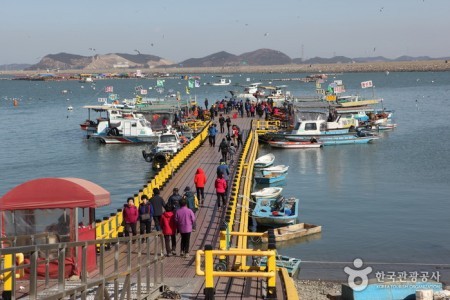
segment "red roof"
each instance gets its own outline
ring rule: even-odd
[[[0,200],[0,210],[12,210],[62,208],[84,208],[88,207],[93,208],[108,205],[111,203],[109,192],[100,186],[92,182],[78,178],[40,178],[25,182],[17,186],[5,194]]]

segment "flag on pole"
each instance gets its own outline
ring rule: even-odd
[[[156,85],[158,87],[163,87],[165,82],[165,80],[159,79],[158,78]]]
[[[186,92],[186,94],[190,94],[190,89],[187,85],[185,88]]]
[[[140,92],[141,95],[147,95],[147,90],[145,89],[141,89]]]
[[[188,87],[190,88],[194,88],[194,81],[190,79],[189,81],[188,79]]]
[[[107,93],[112,93],[113,91],[113,86],[106,86],[104,91]]]
[[[366,88],[373,87],[373,84],[371,80],[369,81],[367,81],[361,82],[361,88]]]
[[[136,90],[137,92],[143,89],[143,87],[141,84],[140,86],[136,86],[135,88],[135,92]]]
[[[196,88],[200,87],[200,81],[199,80],[195,80],[195,86]]]

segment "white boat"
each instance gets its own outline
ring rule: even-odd
[[[209,83],[210,85],[215,86],[227,86],[231,84],[231,79],[222,78],[221,77],[219,82]]]
[[[272,173],[285,173],[288,171],[289,167],[290,166],[282,165],[275,165],[277,166],[273,166],[261,169],[261,170],[263,174],[264,175]]]
[[[138,119],[133,118],[129,119],[121,119],[100,121],[97,127],[97,132],[89,136],[92,138],[97,139],[106,144],[119,144],[142,143],[148,143],[157,141],[159,136],[162,133],[153,131],[149,123],[145,118],[140,116]]]
[[[251,193],[251,195],[257,198],[275,198],[279,196],[283,190],[283,188],[279,187],[267,187],[265,188],[264,188],[255,192]]]
[[[146,162],[152,162],[153,169],[159,169],[165,165],[170,158],[180,150],[182,149],[183,145],[183,141],[182,139],[176,130],[170,128],[160,135],[158,139],[158,143],[149,151],[143,150],[142,151],[143,156]],[[188,142],[185,139],[184,142]]]
[[[245,87],[243,92],[239,92],[231,91],[230,92],[233,96],[239,99],[244,99],[244,100],[248,99],[251,101],[258,101],[259,96],[260,97],[264,97],[264,91],[259,86],[263,83],[257,82],[259,83],[253,83],[246,87]]]
[[[263,168],[268,167],[272,165],[275,159],[275,158],[274,154],[270,153],[265,155],[264,155],[256,159],[254,163],[254,167],[261,168]]]
[[[69,111],[72,111],[73,109],[73,107],[71,105],[67,107],[68,112]]]

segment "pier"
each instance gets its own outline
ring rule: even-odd
[[[119,208],[108,216],[96,220],[96,240],[91,240],[15,247],[16,238],[2,238],[3,245],[9,246],[0,249],[4,262],[0,270],[4,283],[2,290],[5,299],[60,299],[64,298],[99,299],[154,299],[158,297],[193,299],[299,299],[292,280],[285,269],[277,269],[275,262],[276,245],[269,231],[267,250],[247,249],[248,236],[260,236],[264,233],[248,233],[250,195],[253,184],[253,165],[258,149],[258,133],[276,128],[276,122],[267,122],[249,118],[234,118],[231,122],[242,129],[244,145],[239,148],[231,164],[227,206],[217,207],[214,182],[221,155],[217,147],[228,131],[225,125],[225,133],[218,133],[215,147],[211,147],[207,140],[207,126],[154,176],[132,196],[138,206],[141,196],[145,194],[150,198],[154,187],[160,188],[162,197],[166,202],[175,187],[181,192],[188,186],[195,192],[194,177],[197,168],[203,168],[207,177],[205,188],[205,201],[196,214],[196,231],[191,233],[190,256],[186,258],[179,255],[180,239],[177,235],[177,256],[162,256],[164,246],[161,233],[157,232],[133,237],[123,237],[122,214]],[[64,262],[70,249],[75,250],[79,263],[77,276],[69,280],[63,275],[67,273]],[[57,279],[36,274],[39,265],[49,266],[53,260],[59,263]],[[88,261],[93,259],[88,250],[96,247],[97,268],[89,273]],[[252,263],[255,257],[267,256],[268,266],[263,268]],[[17,263],[17,254],[28,256],[29,261]],[[27,276],[21,276],[26,269]],[[48,235],[45,239],[49,243]]]

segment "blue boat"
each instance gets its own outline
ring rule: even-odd
[[[287,225],[296,224],[298,219],[298,215],[299,199],[295,198],[286,198],[281,196],[277,198],[257,198],[255,206],[252,212],[252,217],[256,220],[257,224],[261,226],[278,227]]]
[[[255,181],[259,184],[270,184],[278,182],[285,180],[286,176],[288,173],[287,172],[283,173],[279,173],[272,172],[268,173],[264,173],[266,174],[260,173],[262,174],[254,177]]]
[[[325,146],[335,145],[354,144],[366,144],[378,139],[379,137],[371,133],[364,131],[358,131],[357,134],[338,135],[334,136],[322,136],[315,139],[320,142]],[[288,140],[297,141],[302,141],[306,140],[306,137],[296,136],[298,137],[287,137]]]
[[[295,278],[297,275],[300,268],[301,259],[290,257],[289,256],[277,255],[276,258],[276,266],[280,268],[285,268],[290,276]],[[258,263],[259,266],[263,267],[267,266],[267,257],[262,257],[260,261]]]

